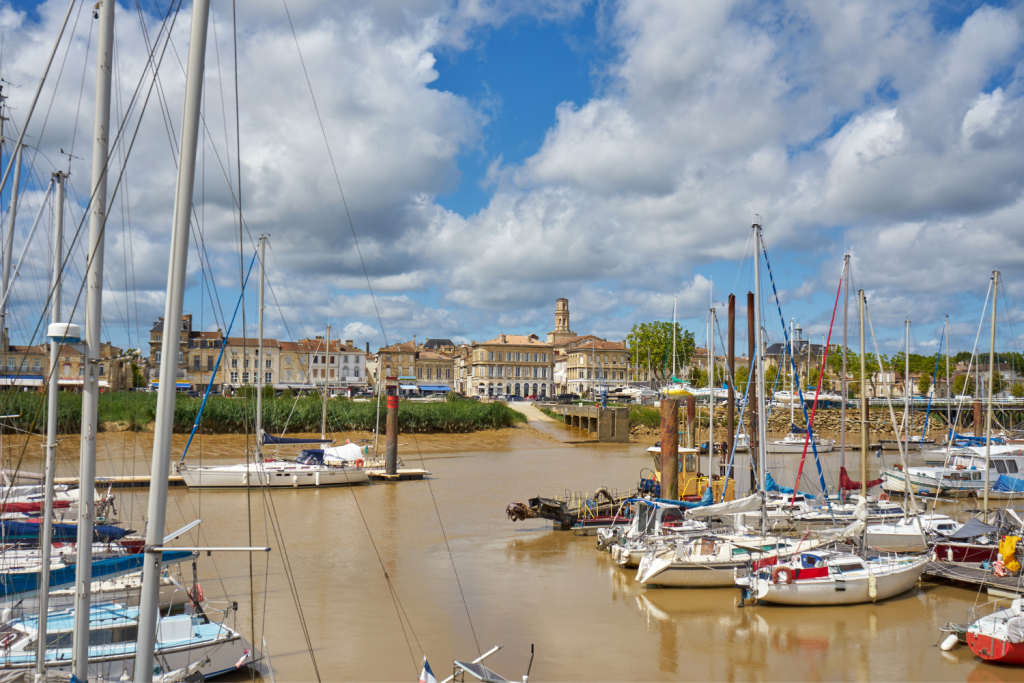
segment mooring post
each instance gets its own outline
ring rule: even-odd
[[[981,402],[979,399],[975,399],[973,403],[973,419],[974,437],[980,437],[983,435],[982,426],[982,419]]]
[[[398,418],[399,396],[389,393],[387,397],[386,440],[385,464],[386,474],[391,475],[397,475],[397,446]]]
[[[688,433],[687,434],[688,448],[694,448],[695,446],[697,428],[696,415],[696,404],[694,396],[688,396],[686,399]]]
[[[662,484],[661,497],[673,500],[678,500],[679,444],[679,399],[662,398],[660,405],[661,437],[661,478]]]
[[[735,436],[735,391],[734,387],[735,369],[735,294],[729,294],[728,301],[727,362],[728,366],[727,419],[727,431],[725,440],[726,446],[725,455],[727,459],[732,451],[732,447]]]

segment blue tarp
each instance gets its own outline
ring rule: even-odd
[[[23,522],[12,520],[2,520],[2,534],[5,541],[28,540],[38,542],[42,526],[42,522]],[[122,538],[130,532],[119,527],[105,525],[95,525],[94,530],[94,542],[111,542]],[[70,524],[54,523],[52,527],[52,542],[77,542],[77,524]]]
[[[306,444],[332,443],[334,439],[289,438],[273,436],[263,432],[262,439],[263,445],[277,445]]]
[[[774,480],[770,472],[766,472],[765,476],[766,478],[766,490],[787,494],[793,494],[795,490],[792,488],[781,486]],[[795,492],[801,495],[812,499],[816,496],[812,494],[799,491]]]
[[[1015,492],[1024,493],[1024,479],[1020,479],[1001,474],[991,487],[991,491],[1002,492]]]
[[[667,499],[655,498],[654,501],[665,504],[677,506],[684,509],[691,509],[710,505],[714,503],[712,491],[709,486],[705,491],[701,501],[697,502],[679,501]]]
[[[141,553],[96,561],[92,563],[92,576],[94,581],[123,575],[140,571],[145,561],[145,555]],[[29,593],[38,592],[40,573],[35,572],[0,573],[0,602],[10,601],[14,597]],[[54,589],[75,584],[76,565],[50,570],[50,588]],[[161,564],[165,565],[180,562],[192,557],[194,553],[190,551],[166,551],[161,554]]]
[[[956,433],[952,428],[949,431],[949,440],[956,442],[962,442],[968,445],[981,446],[985,445],[986,441],[984,437],[978,437],[970,435],[964,435]],[[990,440],[993,445],[998,444],[1004,444],[1005,440],[999,437],[994,437]]]

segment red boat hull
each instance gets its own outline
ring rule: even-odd
[[[975,655],[987,661],[1013,665],[1024,665],[1024,643],[1012,643],[986,635],[967,632],[966,637],[968,646]]]
[[[934,546],[934,550],[939,561],[943,562],[978,563],[985,561],[996,561],[998,550],[998,545],[955,544],[945,543],[939,543]]]

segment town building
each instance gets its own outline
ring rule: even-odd
[[[554,345],[557,362],[561,364],[564,357],[564,378],[561,384],[556,384],[556,393],[574,393],[581,395],[599,392],[601,388],[611,389],[614,384],[625,383],[629,375],[629,356],[625,340],[617,342],[604,340],[593,335],[584,335],[575,337],[562,339]],[[562,375],[558,371],[561,367],[556,370],[556,375]]]
[[[378,375],[376,382],[388,378],[396,378],[400,394],[411,396],[452,391],[456,389],[455,364],[454,360],[455,346],[451,340],[443,339],[430,339],[422,345],[417,345],[415,335],[412,341],[399,343],[384,347],[378,349],[376,361]]]
[[[0,373],[0,386],[29,388],[40,391],[46,391],[50,364],[50,343],[27,346],[9,344],[8,331],[4,330],[0,340],[4,352],[3,369]],[[98,368],[100,389],[104,391],[123,391],[132,386],[131,362],[134,357],[123,353],[122,349],[114,346],[108,341],[101,343]],[[61,390],[81,391],[85,380],[85,357],[81,351],[69,345],[62,345],[58,357],[58,384]]]
[[[506,394],[545,397],[554,395],[554,357],[552,345],[541,341],[537,335],[515,335],[501,334],[497,338],[472,345],[471,368],[468,393],[483,396],[496,396]]]

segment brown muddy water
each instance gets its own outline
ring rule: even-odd
[[[594,539],[554,530],[543,521],[509,522],[504,506],[535,495],[635,486],[641,469],[651,464],[643,445],[560,445],[550,435],[524,427],[472,435],[400,436],[401,456],[409,467],[421,464],[434,473],[431,480],[322,490],[210,491],[169,490],[167,530],[172,530],[200,517],[200,530],[178,545],[270,545],[270,555],[246,553],[220,552],[197,562],[206,599],[239,601],[238,625],[248,638],[267,643],[277,681],[336,681],[415,681],[426,653],[439,681],[450,674],[452,659],[470,660],[498,643],[505,646],[486,663],[509,680],[522,680],[534,643],[536,654],[530,677],[534,681],[810,680],[1020,681],[1024,671],[980,663],[966,648],[943,654],[936,646],[941,624],[965,621],[967,608],[989,599],[972,590],[928,583],[885,603],[835,608],[737,607],[737,590],[644,589],[594,546]],[[101,433],[99,474],[148,474],[152,434]],[[247,445],[244,436],[208,436],[192,444],[189,461],[236,462]],[[119,490],[122,519],[143,530],[148,490]],[[60,476],[76,475],[78,440],[68,437],[60,444]],[[799,456],[778,456],[771,468],[778,481],[791,484]],[[25,451],[24,468],[40,469],[40,450],[34,441]],[[823,464],[828,482],[838,477],[838,455],[829,453]],[[186,437],[174,436],[175,457],[180,457]],[[8,463],[23,451],[6,442]],[[289,586],[285,557],[290,567],[298,602]]]

